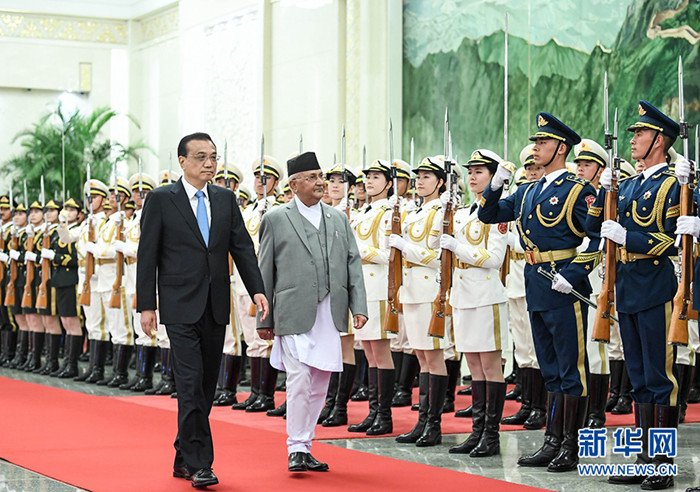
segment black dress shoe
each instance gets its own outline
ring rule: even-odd
[[[176,478],[181,478],[189,480],[191,476],[189,469],[185,466],[180,466],[182,467],[174,467],[173,470],[173,477]]]
[[[310,453],[304,453],[304,460],[307,470],[317,472],[324,472],[329,470],[329,464],[320,462],[313,457]]]
[[[288,471],[293,472],[300,472],[307,471],[307,468],[305,456],[307,453],[298,452],[294,452],[289,455],[288,462]]]
[[[219,483],[218,479],[213,472],[211,468],[204,468],[199,470],[192,474],[190,479],[192,483],[192,487],[205,487],[211,485],[215,485]]]

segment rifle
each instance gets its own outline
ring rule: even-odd
[[[673,308],[668,337],[668,344],[688,346],[688,319],[692,319],[692,296],[691,289],[693,261],[693,237],[689,235],[682,235],[680,239],[679,256],[681,276],[676,294],[673,300]],[[689,157],[688,130],[688,124],[685,120],[683,74],[682,60],[679,56],[678,76],[679,92],[679,101],[680,137],[683,142],[683,150],[685,158]],[[696,185],[693,180],[679,179],[680,187],[680,216],[693,215],[693,206],[692,199],[693,191]]]
[[[399,322],[398,315],[401,310],[398,296],[402,281],[402,259],[400,250],[391,247],[389,260],[388,277],[387,310],[383,329],[386,333],[398,333],[399,329]],[[399,197],[397,193],[397,166],[393,154],[393,132],[392,123],[390,119],[389,124],[389,142],[390,158],[394,193],[396,196],[396,202],[393,208],[392,216],[391,229],[392,234],[401,235],[401,217]]]
[[[267,191],[266,187],[267,177],[265,173],[264,143],[264,133],[261,137],[261,145],[260,168],[260,179],[262,187],[263,193],[263,202],[262,209],[260,215],[260,220],[262,220],[262,216],[266,213],[267,209]],[[256,307],[255,303],[251,301],[248,312],[248,316],[256,316]]]
[[[508,162],[508,77],[508,13],[506,10],[505,17],[504,64],[504,150],[503,159]],[[499,273],[499,277],[503,286],[506,286],[506,280],[509,273],[510,265],[510,246],[506,246],[505,255]],[[504,183],[506,190],[509,190],[509,183]]]
[[[33,292],[32,285],[34,281],[35,271],[35,267],[34,262],[28,261],[26,264],[26,279],[23,294],[21,305],[22,308],[33,308]],[[31,234],[28,233],[26,237],[26,248],[25,252],[33,252],[34,248],[34,231],[32,226]]]
[[[428,330],[428,335],[435,337],[443,338],[445,334],[445,319],[447,312],[447,295],[452,283],[452,275],[453,257],[451,251],[443,249],[441,253],[440,264],[440,272],[439,277],[440,289],[433,303],[431,319]],[[445,119],[444,147],[445,153],[445,159],[444,164],[447,182],[447,188],[450,192],[451,198],[453,195],[453,189],[452,168],[451,156],[449,152],[449,125],[448,112],[446,108]],[[453,208],[451,199],[446,205],[443,216],[442,229],[442,234],[452,235],[453,231]]]
[[[94,255],[87,251],[85,259],[85,276],[81,294],[80,293],[79,304],[82,305],[89,306],[91,302],[91,289],[90,282],[94,272]],[[90,165],[87,164],[86,174],[88,186],[88,193],[87,198],[89,205],[88,226],[88,242],[95,242],[95,232],[92,220],[93,214],[93,210],[92,197],[90,187]]]
[[[10,267],[10,276],[6,288],[6,295],[4,301],[5,306],[12,307],[16,305],[16,298],[15,285],[18,273],[17,268],[17,261],[11,258]],[[18,249],[17,227],[13,225],[11,231],[11,241],[10,245],[11,249],[16,250]],[[12,197],[9,201],[12,207]]]
[[[617,250],[617,244],[606,238],[604,247],[603,260],[603,280],[601,290],[597,298],[597,306],[591,338],[595,342],[610,343],[611,316],[615,303],[615,293]],[[609,127],[608,96],[608,80],[606,71],[604,79],[604,99],[605,147],[608,151],[609,161],[612,172],[612,180],[610,189],[606,191],[604,207],[604,220],[617,220],[618,210],[618,194],[619,190],[617,178],[620,167],[620,159],[617,152],[618,113],[616,107],[614,119],[614,133],[610,134]]]
[[[5,231],[3,227],[0,227],[0,251],[4,251],[5,247]],[[5,276],[5,266],[3,262],[0,262],[0,283],[4,280]]]
[[[50,277],[50,261],[46,258],[42,258],[41,265],[41,282],[39,286],[37,294],[36,308],[47,309],[47,284]],[[50,249],[50,237],[49,224],[45,220],[45,226],[42,238],[42,249]],[[42,207],[45,207],[45,197],[43,176],[41,176],[41,191]]]
[[[116,265],[116,278],[113,285],[109,305],[112,308],[121,308],[121,295],[122,279],[124,271],[124,256],[123,252],[117,252]],[[120,217],[120,222],[116,225],[115,236],[115,241],[123,241],[123,217],[121,217],[121,204],[118,189],[117,167],[115,160],[114,169],[114,192],[117,205],[117,213]]]

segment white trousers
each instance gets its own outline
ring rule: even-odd
[[[315,428],[319,416],[324,405],[332,372],[323,371],[307,365],[294,358],[288,351],[282,350],[282,359],[287,372],[286,386],[287,408],[287,419],[286,424],[288,437],[287,441],[288,453],[300,452],[309,453],[311,449],[311,443],[315,434]]]
[[[234,356],[242,356],[241,338],[242,330],[239,314],[237,307],[236,296],[232,288],[229,324],[226,327],[225,337],[223,350],[223,354]]]
[[[87,331],[88,339],[90,340],[109,341],[109,332],[105,320],[105,313],[102,301],[102,295],[92,290],[90,298],[90,305],[82,306],[85,318],[85,326]]]
[[[236,296],[237,300],[236,308],[239,314],[239,318],[241,323],[243,335],[247,345],[246,354],[249,357],[255,357],[270,358],[272,347],[272,341],[264,340],[258,335],[256,327],[256,320],[255,316],[249,316],[248,311],[252,302],[248,294]]]
[[[100,293],[105,311],[105,317],[110,335],[111,335],[112,343],[116,345],[134,345],[134,332],[130,315],[131,309],[131,305],[129,305],[124,290],[124,286],[121,289],[121,304],[119,308],[113,308],[109,307],[111,295],[110,291]]]
[[[540,369],[535,352],[531,327],[525,297],[508,298],[508,315],[510,332],[514,346],[514,358],[520,368],[529,368]]]

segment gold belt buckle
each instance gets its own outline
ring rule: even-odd
[[[627,250],[624,248],[619,248],[620,254],[620,259],[622,262],[623,263],[627,263],[628,261],[628,257]]]
[[[525,251],[525,258],[527,263],[531,265],[534,265],[535,263],[535,252],[533,251],[531,251],[527,250],[529,251]]]

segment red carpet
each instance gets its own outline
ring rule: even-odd
[[[263,413],[247,413],[243,411],[235,411],[228,407],[215,407],[212,411],[212,418],[218,421],[239,424],[281,433],[285,433],[285,424],[283,419],[268,417]],[[415,424],[417,417],[417,412],[411,411],[410,407],[392,408],[392,415],[394,431],[391,435],[396,435],[410,431]],[[118,399],[150,407],[176,411],[177,405],[176,400],[166,397],[129,396]],[[459,434],[471,432],[472,419],[468,418],[457,418],[452,414],[444,414],[442,421],[442,434]],[[363,434],[347,432],[347,426],[328,428],[317,426],[316,431],[316,439],[339,439],[363,437],[372,438]],[[368,406],[367,402],[349,402],[348,409],[349,423],[357,423],[363,420],[367,414]],[[633,415],[614,415],[606,413],[607,426],[634,425]],[[685,422],[700,422],[700,405],[689,405]],[[513,415],[520,407],[520,403],[513,401],[505,401],[504,416]],[[456,400],[456,409],[465,408],[471,404],[471,396],[458,396]],[[500,430],[523,430],[523,426],[502,425]],[[277,406],[284,402],[284,393],[277,392],[276,396]],[[248,393],[238,393],[239,402],[247,397]],[[414,392],[414,399],[417,403],[417,388]]]
[[[0,411],[0,458],[78,487],[94,491],[178,491],[194,490],[188,481],[171,478],[173,449],[171,444],[176,430],[175,400],[156,397],[111,398],[93,396],[0,377],[0,394],[4,395]],[[244,490],[285,492],[418,490],[428,487],[440,490],[456,490],[460,487],[470,487],[481,491],[542,490],[458,472],[359,452],[320,443],[314,445],[314,455],[330,464],[332,472],[292,474],[286,471],[286,445],[282,419],[262,418],[276,426],[276,431],[256,429],[246,424],[253,416],[240,413],[239,424],[222,421],[220,416],[235,413],[227,408],[220,408],[212,423],[216,454],[214,469],[222,483],[211,490],[224,491]],[[172,409],[163,409],[137,403],[157,402]]]

